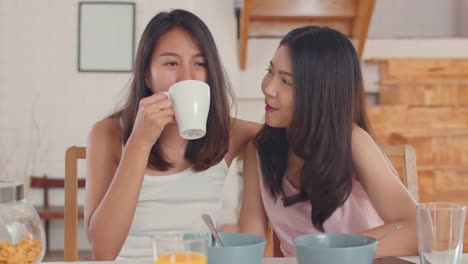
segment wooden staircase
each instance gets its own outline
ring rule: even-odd
[[[240,23],[239,53],[240,59],[240,69],[245,70],[247,61],[247,46],[249,38],[282,37],[289,31],[294,28],[312,24],[332,27],[340,31],[351,38],[355,44],[359,56],[362,55],[375,0],[244,0],[243,6],[241,10]]]

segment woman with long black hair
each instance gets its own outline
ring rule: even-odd
[[[262,90],[265,97],[265,123],[263,128],[248,147],[244,163],[244,189],[240,223],[241,231],[265,236],[269,221],[280,241],[282,253],[286,256],[294,256],[293,239],[298,235],[320,232],[362,233],[376,238],[400,225],[402,229],[379,243],[377,255],[413,255],[417,253],[416,222],[416,205],[396,174],[388,160],[371,137],[371,130],[367,119],[362,76],[358,57],[351,41],[338,31],[326,27],[308,26],[292,30],[284,37],[270,62],[262,84]]]
[[[230,86],[224,72],[213,37],[204,22],[194,14],[184,10],[158,13],[147,25],[140,39],[129,96],[121,109],[108,117],[96,123],[89,134],[86,153],[87,167],[84,217],[88,240],[96,260],[133,259],[153,260],[151,236],[161,231],[172,230],[197,231],[207,229],[200,217],[202,213],[209,213],[216,219],[222,206],[223,188],[228,169],[233,159],[242,152],[261,127],[257,124],[230,118]],[[206,82],[210,88],[210,105],[205,136],[195,140],[188,140],[180,137],[172,106],[172,101],[164,94],[173,84],[185,80],[196,80]]]

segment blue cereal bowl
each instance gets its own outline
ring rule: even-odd
[[[318,233],[299,236],[294,239],[294,243],[296,254],[298,264],[357,264],[372,264],[373,262],[378,242],[376,239],[364,235],[341,233]]]
[[[266,242],[264,238],[255,235],[243,233],[219,233],[219,234],[223,247],[218,246],[214,239],[212,239],[212,245],[208,249],[208,264],[259,264],[262,262]]]

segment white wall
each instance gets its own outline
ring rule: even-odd
[[[51,177],[64,177],[64,154],[68,146],[85,144],[86,136],[93,123],[111,113],[116,105],[116,100],[124,95],[130,74],[100,73],[77,73],[77,0],[0,0],[0,180],[8,179],[26,183],[30,174],[47,174]],[[238,117],[261,122],[263,118],[263,100],[260,91],[260,82],[269,61],[277,46],[278,40],[250,39],[247,72],[238,72],[235,24],[231,0],[203,0],[203,8],[194,0],[169,0],[159,1],[136,0],[136,44],[149,19],[160,10],[181,7],[195,12],[208,24],[214,35],[223,60],[238,97]],[[429,56],[468,57],[467,40],[440,39],[436,40],[386,40],[376,39],[367,41],[364,57],[403,56]],[[235,170],[227,177],[224,222],[235,221],[234,210],[237,200],[238,183]],[[63,225],[61,221],[52,221],[51,249],[61,248],[63,244]],[[371,89],[377,77],[375,66],[365,64],[364,71],[367,86]],[[51,196],[53,204],[62,204],[63,192],[54,190]],[[42,203],[40,192],[31,192],[27,195],[35,204]],[[84,232],[80,232],[80,247],[87,248]],[[394,17],[393,28],[400,28],[399,19],[407,19]],[[402,0],[393,2],[401,7]],[[382,3],[389,0],[379,0],[377,4]],[[380,30],[372,26],[376,34]],[[83,172],[83,163],[78,171]],[[419,17],[413,15],[415,22]],[[430,0],[435,2],[444,0]]]
[[[463,37],[468,37],[468,0],[457,0],[459,1],[457,9],[458,9],[457,18],[458,16],[457,31],[458,36]]]
[[[443,37],[448,38],[457,36],[457,21],[459,20],[457,9],[459,5],[458,2],[464,0],[376,0],[374,11],[368,35],[369,38],[397,38],[408,37],[412,38],[433,37]]]

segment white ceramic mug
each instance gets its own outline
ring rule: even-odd
[[[173,84],[165,94],[172,100],[176,119],[179,129],[179,133],[181,137],[191,140],[203,137],[206,133],[206,126],[210,103],[210,88],[208,84],[204,82],[196,80],[185,80]]]

